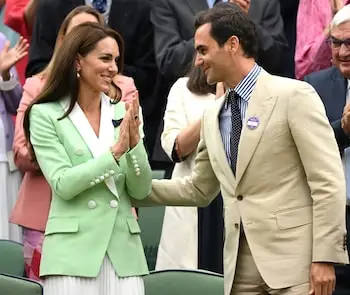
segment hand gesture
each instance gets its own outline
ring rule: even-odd
[[[8,40],[5,44],[4,48],[1,50],[0,55],[0,73],[3,74],[7,74],[12,67],[20,60],[25,56],[27,55],[29,44],[28,46],[28,41],[22,37],[21,36],[18,42],[14,47],[10,49],[10,43]]]
[[[119,129],[119,135],[117,143],[112,147],[112,150],[118,160],[120,156],[127,152],[130,148],[130,137],[129,132],[130,126],[129,128],[130,123],[131,115],[132,117],[131,109],[127,107],[127,110]]]
[[[344,107],[343,114],[341,121],[341,126],[345,133],[349,136],[350,136],[350,104],[348,104]]]
[[[240,7],[247,15],[250,7],[250,0],[229,0],[230,3],[234,3]]]
[[[140,139],[140,136],[139,127],[141,123],[139,116],[139,98],[138,91],[135,91],[133,100],[129,104],[129,108],[133,109],[132,110],[132,113],[130,122],[129,126],[130,142],[130,147],[131,149],[135,147],[138,143]]]
[[[309,295],[332,295],[335,288],[336,279],[334,267],[332,263],[312,263],[311,267],[310,276],[310,288]]]

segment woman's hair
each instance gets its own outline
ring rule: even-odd
[[[77,76],[78,72],[76,66],[78,55],[84,57],[94,50],[98,42],[108,37],[113,38],[118,43],[120,55],[117,61],[118,69],[123,69],[123,54],[124,50],[122,37],[115,31],[103,25],[95,23],[83,23],[74,28],[64,39],[53,61],[52,68],[48,74],[47,80],[41,93],[28,107],[25,113],[23,125],[27,141],[30,142],[29,131],[29,116],[32,106],[36,104],[59,101],[64,97],[70,97],[70,104],[68,109],[62,117],[57,119],[60,120],[68,116],[74,107],[79,95],[79,80]]]
[[[54,59],[57,54],[65,36],[66,36],[69,25],[70,25],[73,18],[78,15],[84,13],[94,16],[99,24],[104,25],[105,23],[103,16],[93,8],[91,6],[85,5],[81,5],[83,6],[79,6],[74,9],[66,16],[61,25],[58,33],[55,46],[51,60],[46,67],[40,74],[40,76],[44,77],[48,75],[49,72],[52,68]]]
[[[189,79],[187,83],[187,88],[193,93],[199,95],[206,95],[210,93],[215,94],[216,92],[216,84],[210,85],[207,83],[206,76],[202,68],[194,66],[194,60],[191,68],[188,74]]]

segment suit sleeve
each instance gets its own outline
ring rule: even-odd
[[[148,198],[134,204],[140,207],[152,205],[183,206],[193,206],[204,207],[209,205],[211,201],[215,199],[220,190],[220,185],[211,165],[204,137],[204,124],[202,119],[201,139],[198,146],[197,153],[195,160],[194,168],[191,175],[183,178],[177,178],[169,180],[152,180],[152,191]]]
[[[346,134],[341,126],[341,119],[338,119],[331,122],[330,122],[333,129],[335,135],[336,141],[338,145],[339,150],[342,151],[346,148],[350,146],[350,137]],[[315,85],[312,83],[312,79],[309,75],[304,78],[305,79],[303,80],[311,85]]]
[[[126,174],[126,181],[127,189],[131,196],[137,198],[144,198],[149,194],[151,181],[151,172],[148,163],[145,159],[147,157],[141,142],[132,150],[123,156],[121,156],[126,158],[120,160],[121,167],[118,166],[111,153],[107,151],[99,157],[88,161],[74,167],[67,153],[56,132],[55,125],[52,119],[41,105],[34,105],[30,112],[30,139],[39,165],[46,179],[57,196],[65,200],[71,200],[79,194],[90,188],[94,187],[94,181],[97,176],[110,172],[110,177],[122,171]],[[135,174],[135,161],[139,165],[140,173],[140,178]],[[134,182],[136,177],[139,182]]]
[[[180,34],[179,20],[173,12],[168,0],[154,0],[151,16],[151,20],[154,26],[155,38],[155,50],[157,65],[163,75],[172,80],[182,77],[191,63],[194,53],[194,39],[184,40]]]
[[[345,223],[345,203],[346,197],[344,173],[338,149],[331,126],[328,121],[322,101],[312,87],[305,83],[290,95],[288,110],[288,120],[291,132],[299,154],[307,179],[313,201],[313,262],[324,262],[343,263],[344,255],[344,237],[346,232]]]
[[[55,17],[55,9],[56,5],[51,3],[54,1],[41,0],[43,1],[39,1],[32,34],[32,38],[29,53],[29,59],[26,71],[26,77],[30,77],[42,71],[46,66],[49,62],[52,56],[60,23]]]
[[[278,73],[282,56],[284,50],[288,47],[288,43],[284,35],[284,31],[283,22],[280,12],[280,8],[278,0],[271,0],[266,2],[267,4],[264,11],[263,16],[261,23],[255,22],[257,29],[259,44],[259,48],[258,63],[264,67],[268,71],[272,73]]]

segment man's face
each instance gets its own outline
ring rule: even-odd
[[[331,43],[333,63],[340,71],[346,78],[350,78],[350,22],[347,22],[333,28],[331,32]]]
[[[205,24],[198,28],[196,32],[194,37],[195,41],[196,56],[195,65],[202,68],[207,78],[207,84],[213,84],[224,81],[227,76],[227,70],[230,66],[230,55],[225,46],[219,47],[218,43],[212,38],[210,34],[211,28],[211,23]]]

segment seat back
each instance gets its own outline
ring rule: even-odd
[[[148,275],[143,277],[145,285],[145,295],[186,295],[224,295],[224,279],[222,275],[210,272],[198,270],[165,270],[163,271],[153,271]]]
[[[23,278],[9,275],[5,274],[0,274],[0,294],[7,295],[43,295],[43,288],[41,284],[37,282]]]
[[[138,220],[141,230],[141,237],[149,269],[154,270],[155,268],[158,250],[161,235],[165,206],[158,206],[156,207],[142,207],[138,209]],[[158,170],[152,170],[153,179],[163,179],[166,171]]]
[[[7,240],[0,240],[0,273],[3,273],[20,277],[24,276],[25,270],[24,258],[23,249],[23,245],[19,243],[13,241]]]

